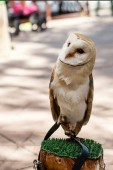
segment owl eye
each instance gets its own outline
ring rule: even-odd
[[[67,44],[67,47],[69,47],[71,43],[69,41]]]
[[[85,53],[83,49],[77,49],[77,51],[76,52],[80,54],[81,54]]]

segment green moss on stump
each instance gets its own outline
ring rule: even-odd
[[[76,158],[80,156],[82,152],[82,150],[80,146],[76,143],[74,143],[70,141],[63,139],[57,139],[51,138],[53,139],[50,139],[43,141],[41,145],[41,149],[48,152],[56,155],[61,157],[65,157]],[[85,145],[89,150],[89,159],[96,159],[100,157],[103,153],[103,150],[101,144],[98,143],[92,140],[88,139],[80,139],[81,143]]]

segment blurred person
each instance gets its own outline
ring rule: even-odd
[[[96,9],[95,8],[96,16],[99,16],[99,11],[101,8],[101,1],[99,0],[97,0]],[[111,10],[111,14],[113,17],[113,0],[108,1],[110,2]]]
[[[111,13],[113,17],[113,0],[111,0]]]
[[[0,1],[0,57],[8,57],[10,53],[11,47],[11,42],[9,33],[8,28],[8,17],[7,13],[6,2],[4,1]]]
[[[77,1],[81,6],[81,11],[83,15],[85,15],[89,16],[90,15],[89,4],[88,0],[84,1],[79,1],[77,0]]]
[[[89,2],[87,1],[86,0],[85,11],[87,16],[91,15],[90,14],[89,6]]]
[[[88,1],[84,1],[84,3],[82,7],[83,7],[83,11],[84,15],[90,16],[88,15],[90,15],[89,6],[89,2]]]
[[[98,13],[100,9],[100,0],[97,0],[96,9],[95,8],[96,16],[99,16],[99,13]]]
[[[59,14],[62,14],[62,9],[63,1],[61,0],[59,3]]]

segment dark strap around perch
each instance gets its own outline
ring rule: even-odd
[[[77,138],[73,137],[73,140],[82,147],[82,153],[78,159],[77,160],[72,169],[73,170],[80,170],[82,166],[87,159],[89,155],[89,151],[87,147],[80,142]]]
[[[60,126],[60,122],[59,124],[56,122],[47,133],[45,137],[44,136],[44,140],[47,140]]]
[[[80,142],[76,137],[77,136],[71,136],[72,140],[79,145],[80,145],[80,146],[82,149],[82,153],[78,159],[77,157],[77,160],[72,169],[73,170],[80,170],[82,166],[85,161],[85,159],[86,161],[89,155],[89,152],[87,147]],[[47,133],[44,138],[44,140],[47,140],[60,126],[61,125],[56,122],[50,129]],[[38,161],[37,163],[35,159],[34,164],[36,163],[36,166],[33,167],[36,167],[36,170],[40,170],[40,163],[41,165],[40,158],[40,151],[38,157]]]
[[[44,140],[46,140],[59,128],[60,124],[60,122],[58,125],[57,121],[50,129],[47,133],[44,138]],[[40,152],[39,152],[37,165],[37,169],[35,170],[40,170],[40,162],[41,164],[40,159]]]

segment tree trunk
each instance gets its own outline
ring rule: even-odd
[[[67,157],[61,157],[54,155],[50,153],[48,153],[45,151],[41,150],[40,155],[41,166],[41,170],[72,170],[73,166],[76,162],[76,159],[72,159]],[[97,159],[89,160],[91,159],[86,160],[81,169],[82,170],[105,170],[105,164],[104,166],[103,156],[101,156]]]

